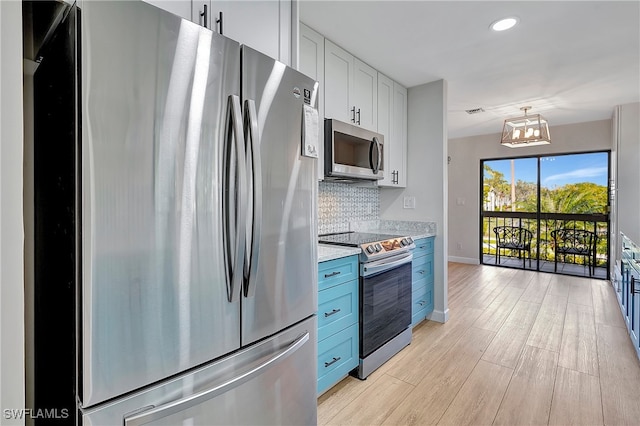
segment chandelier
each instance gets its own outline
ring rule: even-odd
[[[505,120],[502,133],[501,144],[512,148],[550,144],[550,136],[547,121],[539,114],[527,115],[527,111],[532,108],[529,106],[519,108],[524,111],[524,116],[508,119]]]

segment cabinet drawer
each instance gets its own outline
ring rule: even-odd
[[[356,279],[357,279],[359,274],[358,265],[358,256],[356,255],[346,257],[319,263],[318,268],[318,290],[323,290],[332,286]]]
[[[352,370],[358,366],[358,325],[357,323],[325,339],[318,342],[318,366],[317,364],[318,377],[317,390],[319,394],[332,386],[344,377]]]
[[[318,340],[321,340],[358,322],[358,280],[353,280],[348,282],[320,291],[318,295]]]
[[[412,280],[414,281],[419,280],[423,278],[427,278],[428,280],[433,278],[433,264],[434,264],[432,255],[428,255],[418,259],[416,263],[412,263]]]
[[[434,237],[430,237],[426,238],[419,239],[414,241],[416,247],[413,251],[414,257],[419,257],[425,255],[430,254],[434,252]]]
[[[433,302],[431,286],[425,285],[412,292],[412,315],[428,306]]]
[[[412,327],[424,319],[427,315],[433,311],[433,281],[423,286],[412,292]]]

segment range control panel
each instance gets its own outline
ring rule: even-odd
[[[370,261],[387,257],[394,254],[409,250],[415,247],[412,237],[398,237],[376,242],[361,244],[362,254],[365,261]]]

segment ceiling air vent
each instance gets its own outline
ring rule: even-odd
[[[471,115],[473,114],[477,114],[485,111],[484,110],[483,108],[477,108],[473,109],[465,110],[466,112],[467,113]]]

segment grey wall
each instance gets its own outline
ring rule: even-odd
[[[598,121],[550,127],[551,144],[533,147],[511,148],[500,146],[500,133],[453,139],[449,140],[448,151],[451,161],[448,167],[449,179],[448,183],[449,199],[448,209],[449,217],[449,260],[467,263],[479,263],[479,254],[480,164],[480,159],[507,158],[531,155],[610,150],[612,146],[612,125],[611,120]],[[548,119],[552,123],[552,117],[544,117]]]
[[[444,323],[448,318],[447,287],[448,220],[447,211],[447,172],[446,168],[447,144],[447,81],[440,80],[408,89],[408,112],[407,187],[403,189],[388,189],[384,188],[380,190],[380,209],[382,219],[436,222],[437,234],[435,241],[434,266],[434,312],[430,318]],[[416,197],[416,209],[403,209],[404,196]]]
[[[22,82],[22,3],[18,1],[0,1],[0,279],[0,417],[0,424],[24,424],[23,420],[5,419],[4,409],[25,409],[24,394],[24,325],[23,264],[23,167]]]

